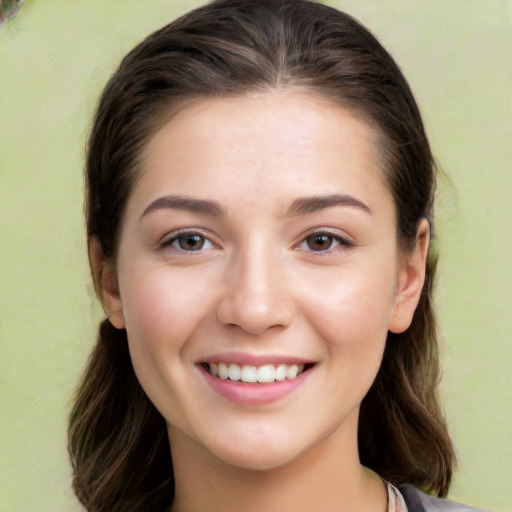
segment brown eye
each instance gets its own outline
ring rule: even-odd
[[[183,253],[202,252],[206,250],[211,250],[217,247],[212,241],[212,240],[200,232],[194,231],[187,231],[183,232],[175,232],[173,237],[171,234],[160,243],[160,248],[164,250],[175,250]]]
[[[315,234],[308,237],[306,240],[307,247],[311,250],[316,251],[325,251],[331,248],[334,242],[335,242],[335,238],[331,235],[325,234]]]
[[[205,243],[205,237],[201,235],[197,234],[187,234],[179,236],[175,239],[180,249],[187,251],[196,251],[200,250],[204,247]]]

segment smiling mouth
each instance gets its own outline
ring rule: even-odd
[[[248,383],[263,383],[282,382],[288,380],[293,380],[313,366],[313,363],[303,364],[266,364],[257,366],[251,365],[240,365],[233,363],[201,363],[201,366],[210,374],[215,377],[225,380]]]

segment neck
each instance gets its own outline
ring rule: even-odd
[[[213,512],[258,512],[262,510],[305,511],[317,510],[338,512],[358,510],[362,512],[386,511],[387,495],[381,480],[377,475],[360,465],[357,449],[357,424],[353,433],[343,431],[335,432],[294,460],[281,466],[266,470],[255,470],[236,467],[221,461],[181,431],[170,426],[169,433],[171,442],[176,492],[171,512],[203,512],[207,510]],[[343,442],[347,436],[352,438],[350,443]]]

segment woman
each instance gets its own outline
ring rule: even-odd
[[[348,16],[323,5],[299,0],[221,0],[192,12],[151,35],[127,55],[105,88],[97,110],[88,148],[86,211],[91,268],[98,295],[108,316],[101,324],[98,341],[79,388],[70,423],[70,451],[74,469],[74,491],[89,511],[297,510],[433,510],[458,507],[417,489],[445,497],[451,480],[455,454],[437,400],[438,362],[435,322],[431,297],[436,257],[429,253],[435,183],[434,163],[417,106],[405,80],[394,61],[369,32]]]

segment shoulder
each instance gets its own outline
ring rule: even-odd
[[[415,487],[409,484],[404,484],[398,487],[404,498],[408,508],[408,512],[447,512],[456,511],[461,512],[465,511],[472,512],[483,512],[483,511],[461,504],[448,500],[428,495],[419,490]]]

